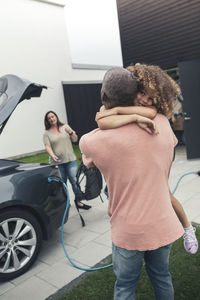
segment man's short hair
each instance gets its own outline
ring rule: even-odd
[[[105,73],[102,84],[101,94],[102,102],[107,109],[110,108],[117,106],[129,106],[133,105],[133,99],[135,98],[138,91],[136,78],[135,77],[131,72],[124,68],[120,67],[116,67],[111,69],[110,69]]]

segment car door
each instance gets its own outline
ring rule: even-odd
[[[184,132],[186,144],[187,157],[188,159],[199,158],[200,156],[200,131],[199,133],[200,125],[200,60],[196,60],[192,61],[188,61],[182,62],[178,64],[181,88],[183,96],[183,103],[184,125]]]

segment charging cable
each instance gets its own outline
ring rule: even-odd
[[[67,193],[67,202],[64,214],[62,221],[61,228],[61,235],[62,245],[66,256],[71,265],[78,269],[85,271],[95,271],[108,268],[112,266],[113,266],[113,264],[109,264],[104,266],[93,268],[87,268],[81,267],[74,263],[69,256],[67,251],[65,247],[64,240],[63,231],[64,233],[64,227],[65,221],[69,207],[70,202],[69,199],[69,193],[67,185],[60,179],[58,178],[53,178],[49,177],[48,180],[49,183],[53,182],[61,182],[63,185]],[[173,194],[175,193],[181,181],[185,176],[193,174],[200,176],[200,171],[196,171],[198,172],[188,172],[183,174],[179,179],[172,193]]]
[[[65,254],[67,258],[71,264],[73,266],[78,269],[85,271],[95,271],[108,268],[112,266],[113,266],[113,264],[109,264],[101,267],[91,268],[87,268],[81,267],[77,265],[73,262],[69,256],[67,251],[65,247],[63,233],[64,229],[64,225],[66,217],[69,207],[70,202],[69,199],[69,193],[67,185],[61,180],[57,178],[50,178],[49,176],[48,181],[49,182],[61,182],[63,185],[67,193],[67,202],[66,207],[62,221],[61,228],[61,236],[62,244]]]
[[[172,190],[172,194],[175,194],[176,191],[179,185],[179,184],[184,177],[191,174],[196,174],[200,176],[200,171],[196,172],[188,172],[183,174],[179,179],[173,191]]]

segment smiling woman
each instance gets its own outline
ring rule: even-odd
[[[78,170],[78,166],[72,144],[72,142],[76,142],[78,139],[76,132],[68,125],[61,122],[58,117],[56,113],[52,111],[48,111],[45,115],[44,119],[45,127],[46,131],[44,132],[43,139],[44,144],[46,150],[49,155],[50,160],[50,164],[54,165],[58,165],[63,181],[65,184],[69,178],[69,180],[72,186],[73,191],[75,195],[75,204],[78,209],[84,209],[88,210],[92,207],[81,202],[84,198],[84,196],[77,185],[76,181],[76,177]]]

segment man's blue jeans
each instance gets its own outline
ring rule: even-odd
[[[78,170],[78,165],[76,160],[69,162],[58,165],[63,181],[66,183],[66,182],[68,178],[72,186],[73,191],[76,197],[77,194],[78,195],[82,194],[78,187],[77,186],[76,181],[76,177]]]
[[[156,300],[174,300],[174,292],[172,283],[171,276],[168,269],[171,244],[157,249],[156,250],[146,251],[128,250],[118,247],[113,244],[112,252],[113,266],[115,274],[117,278],[115,283],[114,294],[114,300],[134,300],[135,290],[138,281],[140,276],[144,258],[146,270],[154,289],[155,295]]]

